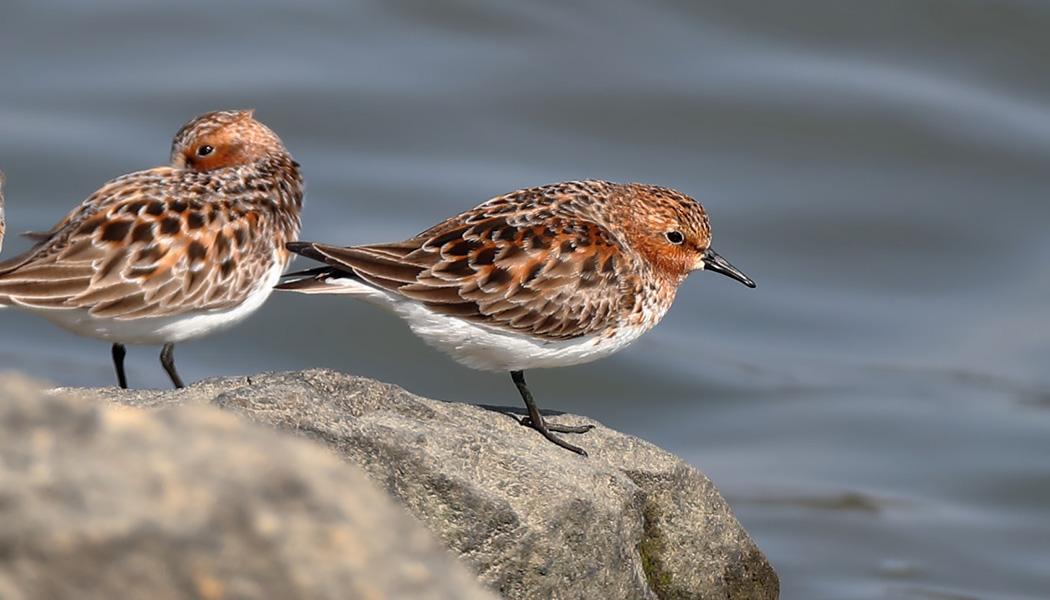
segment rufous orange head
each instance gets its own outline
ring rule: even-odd
[[[753,282],[710,248],[711,236],[709,221],[705,211],[699,202],[674,190],[657,186],[638,184],[625,185],[626,193],[619,206],[624,219],[623,227],[628,233],[629,243],[653,265],[657,272],[676,283],[680,283],[690,272],[698,270],[709,270],[731,277],[750,287],[756,286]]]
[[[173,167],[201,171],[209,171],[246,165],[287,154],[285,147],[278,137],[267,127],[252,118],[252,110],[220,111],[203,114],[186,123],[175,136],[172,145],[171,159]]]

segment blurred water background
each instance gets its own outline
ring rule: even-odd
[[[254,107],[303,165],[308,184],[303,239],[350,244],[402,239],[496,194],[563,179],[598,178],[672,186],[703,201],[712,219],[715,249],[759,283],[755,291],[710,273],[690,277],[664,323],[629,349],[600,363],[528,374],[541,407],[582,413],[680,454],[711,477],[780,574],[786,599],[1033,599],[1050,597],[1050,102],[1050,3],[1020,0],[572,1],[421,0],[168,2],[11,0],[0,18],[0,168],[6,173],[9,230],[45,230],[111,177],[166,162],[170,139],[184,120],[214,109]],[[262,310],[236,329],[178,347],[177,358],[184,379],[323,366],[390,381],[429,397],[518,406],[520,402],[508,376],[466,370],[420,343],[396,317],[349,299],[276,294]],[[107,344],[59,330],[36,316],[0,311],[0,364],[65,385],[101,386],[115,383]],[[129,378],[134,386],[168,386],[154,347],[129,347]],[[7,257],[29,246],[14,236],[3,247]]]

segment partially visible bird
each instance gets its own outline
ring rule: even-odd
[[[552,442],[582,455],[586,452],[551,433],[583,433],[591,426],[569,427],[547,423],[540,413],[524,380],[524,369],[572,365],[603,358],[627,346],[660,321],[674,300],[678,287],[692,270],[709,270],[726,275],[754,288],[754,283],[712,250],[709,220],[700,203],[672,189],[642,184],[621,184],[592,180],[552,184],[497,197],[402,242],[346,247],[298,241],[286,245],[291,251],[328,265],[295,274],[301,277],[281,284],[276,289],[313,293],[349,294],[389,309],[404,318],[414,333],[470,368],[510,372],[529,414],[521,423],[533,427]]]
[[[4,203],[4,199],[2,187],[4,182],[4,177],[2,172],[0,172],[0,250],[2,250],[3,241],[6,229],[5,222]]]
[[[298,236],[304,189],[299,167],[276,135],[246,110],[210,112],[188,122],[178,131],[172,143],[171,164],[128,174],[108,182],[48,232],[29,235],[39,242],[27,252],[0,264],[0,306],[10,306],[33,312],[74,333],[112,342],[112,355],[120,387],[128,387],[124,368],[125,344],[160,344],[160,361],[176,387],[184,387],[174,365],[173,345],[224,329],[243,320],[263,304],[291,257],[283,245]]]

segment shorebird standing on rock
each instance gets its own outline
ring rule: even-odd
[[[711,249],[709,219],[700,203],[674,190],[650,185],[581,181],[542,186],[497,197],[403,242],[348,247],[306,242],[290,242],[287,249],[328,265],[295,274],[302,277],[279,285],[277,289],[314,293],[348,294],[390,309],[406,320],[413,332],[466,366],[484,370],[509,371],[529,413],[522,421],[556,444],[583,455],[584,451],[553,433],[584,433],[592,426],[569,427],[545,422],[524,380],[524,369],[572,365],[597,360],[624,348],[658,323],[670,307],[680,284],[692,270],[714,270],[754,288],[754,283]]]
[[[304,192],[299,167],[272,130],[252,118],[252,111],[221,111],[202,115],[185,124],[172,141],[171,164],[125,175],[108,182],[47,233],[31,234],[39,243],[29,251],[0,264],[0,307],[11,306],[35,313],[74,333],[112,342],[112,355],[120,387],[127,387],[124,362],[126,344],[164,345],[159,358],[175,387],[184,387],[174,365],[173,345],[233,326],[261,307],[291,258],[284,244],[297,238]]]

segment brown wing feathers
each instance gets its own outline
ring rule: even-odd
[[[241,293],[253,285],[272,264],[272,252],[257,247],[267,243],[268,232],[252,225],[253,220],[242,216],[243,209],[221,203],[191,207],[186,201],[170,199],[172,191],[157,183],[155,172],[145,171],[115,180],[98,192],[120,200],[98,204],[92,212],[78,207],[36,247],[0,266],[0,295],[30,306],[58,308],[87,308],[93,315],[124,319],[149,314],[157,316],[193,309],[225,308],[239,303]],[[137,189],[135,194],[128,193],[127,186]]]
[[[311,271],[315,281],[347,275],[420,302],[436,312],[503,329],[526,332],[551,339],[568,339],[604,328],[615,315],[611,309],[624,300],[618,285],[597,285],[604,280],[617,278],[618,265],[615,261],[616,244],[598,225],[553,218],[542,224],[512,223],[503,215],[482,220],[474,219],[434,228],[420,236],[400,243],[344,248],[330,245],[295,242],[287,246],[291,251],[328,264],[330,268]],[[301,280],[282,284],[281,288],[306,290],[310,285]]]

